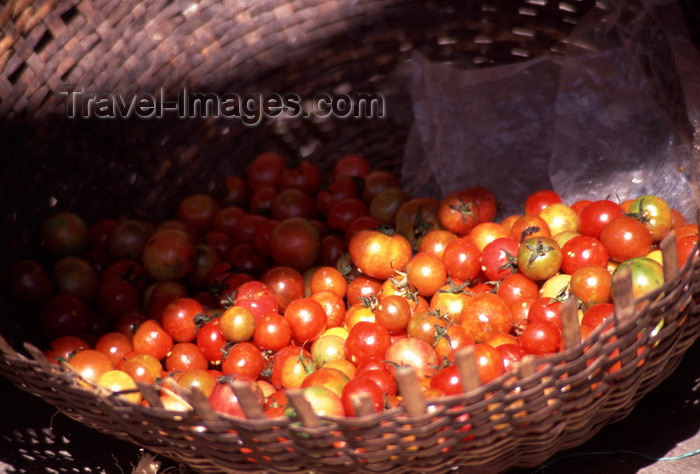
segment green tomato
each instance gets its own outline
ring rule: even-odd
[[[636,257],[624,261],[618,265],[613,273],[613,278],[625,268],[629,268],[631,273],[632,285],[632,295],[635,301],[647,294],[649,292],[661,286],[664,282],[663,267],[659,262],[647,257]]]

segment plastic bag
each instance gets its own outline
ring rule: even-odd
[[[416,54],[412,59],[412,95],[414,123],[406,148],[402,172],[403,184],[412,194],[438,197],[473,184],[488,186],[502,203],[501,215],[522,213],[522,203],[528,194],[538,189],[553,188],[568,204],[580,199],[626,199],[645,194],[659,194],[688,218],[694,217],[698,202],[693,194],[700,159],[697,145],[699,126],[700,57],[689,40],[676,3],[664,4],[617,2],[608,8],[595,8],[571,32],[564,57],[540,58],[504,66],[465,70],[433,63]]]

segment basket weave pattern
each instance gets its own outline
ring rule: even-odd
[[[395,112],[382,121],[303,120],[282,129],[214,120],[104,121],[72,121],[65,119],[65,103],[56,91],[66,84],[123,94],[161,87],[171,95],[181,86],[216,92],[276,91],[303,94],[333,90],[382,91],[394,111],[404,111],[406,92],[391,81],[393,70],[415,50],[435,60],[480,67],[564,52],[563,37],[594,3],[589,1],[557,2],[457,2],[369,1],[277,2],[166,1],[118,2],[91,0],[48,1],[11,0],[0,14],[0,130],[3,140],[0,198],[8,213],[1,216],[4,249],[2,269],[16,256],[32,256],[38,222],[56,207],[77,210],[89,220],[111,212],[114,218],[132,216],[158,219],[171,214],[174,198],[196,190],[212,190],[223,174],[240,172],[261,147],[310,157],[325,167],[343,153],[362,153],[378,167],[398,170],[411,121]],[[608,423],[625,417],[647,392],[665,380],[700,333],[700,261],[684,268],[635,310],[621,308],[613,331],[595,330],[585,347],[578,345],[462,395],[429,402],[425,413],[411,413],[403,406],[375,415],[310,424],[294,419],[235,419],[216,413],[196,394],[184,394],[195,410],[177,415],[165,410],[131,405],[78,381],[70,372],[47,363],[35,346],[29,318],[0,294],[3,317],[0,373],[21,388],[40,397],[80,423],[181,462],[199,471],[443,472],[453,466],[469,467],[476,472],[499,472],[515,466],[536,466],[561,450],[582,444]]]

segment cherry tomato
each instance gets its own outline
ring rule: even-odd
[[[554,323],[543,320],[529,322],[518,337],[518,341],[526,353],[536,355],[543,355],[557,352],[561,348],[562,340],[562,336],[561,331]]]
[[[198,317],[201,317],[205,311],[202,305],[196,300],[192,298],[178,298],[171,302],[164,310],[161,320],[161,324],[163,328],[172,338],[176,342],[188,342],[195,339],[198,328]]]
[[[12,265],[9,272],[9,290],[14,299],[21,304],[30,306],[39,304],[48,298],[54,292],[55,284],[51,278],[37,261],[31,260],[22,260]]]
[[[271,152],[265,152],[254,157],[246,171],[246,181],[251,189],[255,190],[263,186],[277,186],[279,182],[282,171],[285,167],[285,157],[279,153]]]
[[[409,284],[422,296],[427,297],[431,296],[446,283],[447,276],[447,272],[441,258],[432,253],[426,252],[420,252],[411,257],[405,268],[405,270]]]
[[[90,242],[90,234],[89,227],[82,217],[75,213],[70,211],[60,211],[48,217],[41,223],[40,232],[40,244],[46,254],[52,257],[59,257],[69,255],[77,255],[82,253],[88,246]]]
[[[307,219],[300,217],[293,217],[281,221],[272,232],[270,240],[270,254],[277,265],[289,266],[299,271],[303,271],[316,263],[320,254],[321,242],[321,236],[317,228]]]
[[[234,375],[232,374],[224,377],[221,381],[217,381],[208,398],[209,402],[214,410],[234,417],[245,418],[245,414],[233,389],[231,382],[238,381],[246,383],[261,407],[264,405],[264,398],[261,388],[254,381],[247,377],[242,375]]]
[[[526,198],[524,205],[525,214],[535,215],[539,215],[541,211],[550,205],[562,202],[561,198],[554,190],[544,189],[543,190],[539,190],[532,193]]]
[[[150,319],[145,321],[139,326],[134,335],[132,343],[135,351],[141,353],[150,355],[159,360],[163,359],[169,354],[173,347],[173,339],[161,325],[153,319]]]
[[[349,244],[349,253],[353,262],[362,273],[380,279],[386,279],[398,272],[403,271],[412,255],[412,249],[410,243],[401,235],[389,230],[383,232],[376,230],[363,230],[354,235]]]
[[[192,269],[195,256],[195,247],[190,236],[184,232],[174,229],[166,229],[152,235],[145,244],[141,258],[144,268],[151,278],[158,281],[169,280],[181,280]]]
[[[179,342],[174,344],[171,351],[165,358],[165,366],[168,371],[184,371],[196,369],[203,370],[208,368],[209,362],[201,352],[199,348],[196,344],[189,342]]]
[[[384,359],[390,363],[389,369],[393,374],[396,367],[410,366],[414,369],[416,374],[422,385],[426,388],[430,386],[430,379],[437,371],[439,364],[438,357],[433,347],[428,343],[421,339],[413,337],[405,337],[392,343],[386,351]]]
[[[241,342],[236,344],[227,351],[222,363],[221,370],[224,375],[233,374],[245,375],[253,380],[257,380],[264,366],[263,356],[260,348],[251,342]]]
[[[586,265],[576,270],[572,275],[570,286],[572,292],[582,303],[586,307],[600,303],[605,303],[611,300],[611,274],[607,269],[596,265]]]
[[[259,318],[255,323],[254,327],[253,340],[257,346],[265,350],[279,350],[286,346],[290,343],[292,336],[291,328],[289,323],[285,317],[275,312],[271,312]]]
[[[524,240],[520,245],[517,258],[518,269],[522,274],[531,279],[537,281],[543,281],[548,279],[555,275],[560,270],[562,261],[562,253],[561,249],[554,239],[546,237],[534,237]]]
[[[639,219],[651,233],[652,242],[658,242],[672,229],[672,216],[671,209],[667,202],[658,196],[652,195],[645,195],[637,198],[632,202],[629,209],[629,213]]]
[[[565,273],[572,275],[575,271],[584,266],[589,265],[596,265],[605,268],[609,262],[609,257],[604,245],[597,239],[589,236],[579,235],[568,240],[561,248],[562,254],[561,270]]]
[[[269,269],[261,276],[260,280],[270,288],[275,294],[277,301],[279,311],[283,313],[289,304],[293,301],[304,296],[304,279],[301,273],[297,270],[291,267],[285,266],[276,266]]]
[[[618,263],[634,257],[642,257],[648,254],[651,248],[652,240],[652,236],[647,227],[638,220],[634,218],[626,216],[619,216],[603,227],[600,236],[600,241],[605,247],[610,258]]]
[[[177,219],[185,224],[187,228],[196,230],[197,232],[201,232],[209,230],[213,228],[214,219],[220,208],[220,204],[214,197],[207,194],[193,194],[186,197],[179,203],[176,213]]]
[[[599,238],[603,228],[614,219],[623,215],[623,211],[620,205],[612,201],[606,200],[599,200],[593,202],[581,211],[579,222],[579,233],[595,238]]]
[[[312,341],[318,338],[326,330],[327,324],[327,316],[323,306],[312,298],[307,297],[303,297],[292,301],[285,310],[284,316],[289,323],[293,338],[300,342]]]
[[[374,357],[383,357],[391,344],[391,338],[388,329],[376,322],[371,322],[361,321],[354,325],[349,331],[345,344],[345,357],[357,366],[367,359]]]
[[[481,342],[489,333],[504,332],[509,332],[512,327],[512,319],[510,307],[505,301],[496,294],[489,293],[477,294],[468,300],[462,312],[462,318],[460,323],[477,342]]]
[[[440,225],[444,228],[458,235],[465,235],[475,227],[480,221],[480,211],[472,192],[450,192],[440,201],[437,214]]]
[[[489,280],[493,281],[497,281],[510,274],[516,272],[518,268],[517,259],[519,251],[519,244],[517,240],[509,238],[499,238],[486,245],[479,258],[481,269]]]

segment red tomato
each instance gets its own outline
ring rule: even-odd
[[[52,340],[43,352],[45,357],[53,364],[57,364],[61,361],[67,361],[76,353],[91,347],[83,338],[68,335],[58,337]]]
[[[419,252],[412,257],[406,265],[405,270],[409,284],[423,297],[430,297],[445,284],[447,277],[447,272],[441,258],[432,253],[426,252]]]
[[[479,207],[472,192],[450,192],[439,203],[437,214],[440,225],[444,228],[458,235],[465,235],[475,227],[480,221],[480,212]]]
[[[150,355],[159,360],[163,359],[169,354],[173,347],[173,339],[157,321],[150,319],[143,322],[136,331],[133,338],[133,346],[135,351],[141,353]]]
[[[254,327],[253,340],[257,346],[265,350],[271,350],[276,351],[288,346],[292,338],[292,334],[290,325],[286,318],[274,311],[263,316],[256,321]]]
[[[201,352],[199,348],[196,344],[189,342],[179,342],[174,344],[171,351],[165,358],[165,364],[166,370],[171,371],[204,370],[208,368],[209,362]]]
[[[472,195],[479,208],[480,218],[481,222],[490,222],[495,218],[498,208],[498,204],[492,191],[482,186],[475,185],[468,187],[463,191],[471,195]]]
[[[614,219],[623,215],[623,211],[620,205],[612,201],[606,200],[599,200],[593,202],[581,211],[579,222],[579,233],[595,238],[599,238],[603,228]]]
[[[485,384],[505,373],[505,367],[502,356],[498,349],[484,343],[477,343],[474,347],[474,354],[476,361],[479,378],[482,384]]]
[[[454,395],[463,393],[461,377],[457,365],[448,365],[437,372],[430,380],[430,387],[440,390],[446,395]]]
[[[214,363],[220,363],[223,357],[223,353],[226,343],[226,339],[223,334],[220,325],[220,318],[214,318],[202,326],[199,330],[196,337],[196,342],[201,352],[208,361]],[[251,323],[252,321],[252,314],[251,316]]]
[[[221,370],[224,375],[234,374],[247,376],[253,380],[257,380],[263,369],[264,365],[262,352],[260,348],[251,342],[241,342],[236,344],[228,350],[224,358],[221,366]]]
[[[293,338],[300,342],[312,341],[320,337],[327,327],[327,316],[325,311],[321,304],[309,297],[303,297],[292,301],[287,307],[284,316],[289,323]]]
[[[398,210],[395,216],[395,227],[397,232],[409,241],[413,249],[417,250],[421,240],[428,231],[441,228],[437,215],[440,202],[436,198],[423,197],[421,198],[412,198],[401,206]]]
[[[240,306],[249,310],[257,320],[264,315],[273,312],[278,312],[279,308],[277,301],[277,297],[274,291],[266,284],[258,280],[253,280],[242,283],[238,288],[235,297],[235,306]]]
[[[293,301],[304,296],[304,279],[301,273],[297,270],[291,267],[285,266],[276,266],[267,270],[261,277],[261,281],[265,284],[275,293],[278,305],[278,310],[283,313],[289,304]]]
[[[410,200],[410,195],[406,191],[399,187],[392,187],[382,191],[372,198],[369,204],[368,211],[369,215],[376,218],[386,225],[394,225],[396,216],[401,206]]]
[[[561,348],[562,342],[562,336],[561,331],[554,323],[544,320],[537,320],[529,323],[518,337],[518,341],[526,353],[536,355],[543,355],[557,352]]]
[[[195,247],[190,236],[184,232],[174,229],[167,229],[156,233],[149,238],[144,247],[141,258],[144,268],[151,278],[157,281],[170,280],[180,280],[192,270],[195,254]]]
[[[610,258],[615,261],[620,262],[636,257],[642,257],[648,254],[651,250],[652,236],[647,227],[638,220],[634,218],[626,216],[621,216],[614,219],[603,228],[600,235],[600,241],[605,247]]]
[[[358,155],[346,155],[342,157],[334,164],[332,172],[335,177],[341,176],[358,177],[364,178],[373,170],[369,162],[365,157]]]
[[[114,367],[118,367],[120,363],[124,360],[125,355],[129,353],[133,350],[133,346],[131,338],[124,334],[119,332],[108,332],[99,337],[99,338],[95,344],[94,349],[104,353],[108,356]]]
[[[309,219],[316,217],[318,213],[315,200],[311,195],[299,188],[288,188],[280,191],[274,196],[270,204],[269,212],[272,219],[280,221],[292,217],[303,217]]]
[[[524,205],[525,214],[538,215],[546,207],[553,204],[562,202],[561,198],[557,193],[552,190],[545,189],[534,192],[526,198]]]
[[[164,310],[161,320],[161,324],[163,328],[172,337],[175,342],[188,342],[195,339],[198,328],[198,318],[203,317],[204,309],[202,305],[196,300],[192,298],[178,298],[170,303]]]
[[[354,235],[349,244],[349,253],[353,262],[362,273],[380,279],[386,279],[398,272],[403,271],[412,255],[412,248],[408,241],[400,234],[389,232],[385,233],[377,230],[363,230]]]
[[[605,303],[611,300],[611,274],[607,269],[596,265],[587,265],[576,270],[572,275],[570,282],[570,287],[571,291],[581,302],[586,307],[600,303]]]
[[[285,167],[285,157],[278,153],[272,152],[265,152],[256,156],[250,164],[246,172],[246,181],[251,189],[255,190],[263,186],[277,186],[279,182],[282,171]]]
[[[596,265],[604,268],[608,265],[609,257],[604,245],[598,239],[584,235],[580,235],[571,238],[561,247],[562,255],[561,270],[565,273],[571,275],[580,268],[587,265]]]
[[[9,274],[9,290],[14,299],[20,303],[26,305],[35,305],[44,301],[54,292],[55,284],[39,263],[32,260],[24,260],[14,264],[10,269]]]
[[[436,353],[433,347],[428,343],[421,339],[413,337],[405,337],[392,343],[386,351],[384,359],[390,363],[390,370],[393,374],[396,367],[411,366],[424,387],[430,387],[430,378],[436,373],[439,366],[439,361]]]
[[[39,331],[45,341],[49,341],[61,336],[71,335],[81,337],[85,334],[91,322],[92,318],[90,311],[85,303],[74,296],[58,294],[50,297],[43,303],[39,311],[38,320],[38,325]]]
[[[102,352],[92,349],[85,349],[74,354],[69,360],[70,368],[83,378],[92,382],[96,382],[102,374],[103,374],[116,368],[108,356]]]
[[[289,266],[299,271],[303,271],[316,263],[320,254],[321,236],[317,228],[307,219],[300,217],[293,217],[281,221],[272,232],[270,240],[270,254],[277,265]]]
[[[90,242],[90,231],[88,226],[81,216],[73,212],[67,211],[60,211],[46,218],[42,223],[40,229],[40,244],[48,256],[55,257],[59,257],[69,255],[77,255],[83,252],[88,246]]]
[[[345,357],[357,366],[366,360],[373,357],[383,357],[391,344],[391,338],[389,332],[385,327],[378,323],[362,321],[354,325],[350,330],[345,343]]]
[[[289,167],[285,167],[281,172],[279,182],[280,189],[295,188],[301,189],[310,195],[315,195],[318,191],[323,180],[321,172],[318,166],[314,163],[308,160],[300,160],[295,166]]]
[[[409,302],[405,297],[398,295],[390,295],[382,298],[378,303],[374,312],[377,323],[384,327],[391,333],[397,333],[405,330],[411,317],[411,310]]]
[[[514,303],[524,298],[537,298],[539,295],[539,287],[534,281],[519,273],[515,273],[505,277],[498,283],[497,290],[497,295],[503,299],[507,304],[512,306]]]
[[[449,242],[445,248],[441,258],[449,277],[454,280],[461,281],[471,281],[475,279],[479,272],[480,268],[479,262],[481,253],[476,245],[468,238],[461,237]]]
[[[384,393],[382,388],[372,379],[368,377],[355,377],[348,382],[343,389],[341,397],[345,412],[347,416],[356,416],[356,406],[359,406],[362,397],[368,397],[375,413],[381,412],[384,408]]]
[[[477,342],[481,342],[489,333],[508,332],[512,329],[512,318],[510,308],[508,304],[496,294],[488,293],[474,295],[466,304],[462,312],[462,318],[460,323]]]
[[[481,269],[489,280],[493,281],[497,281],[508,275],[517,271],[517,258],[519,250],[519,243],[515,239],[509,238],[499,238],[486,245],[479,258]]]
[[[219,381],[212,390],[208,399],[213,409],[221,413],[240,418],[245,418],[245,414],[235,393],[231,384],[234,380],[246,383],[261,407],[264,405],[264,397],[258,384],[249,378],[241,375],[228,375],[224,381]]]
[[[614,313],[614,305],[611,303],[599,303],[591,306],[585,310],[581,322],[581,326],[586,326],[592,329],[594,329],[610,319]]]
[[[509,230],[509,237],[519,242],[521,242],[528,238],[541,236],[544,237],[551,237],[551,231],[549,226],[545,220],[538,215],[534,215],[526,214],[515,220]]]

